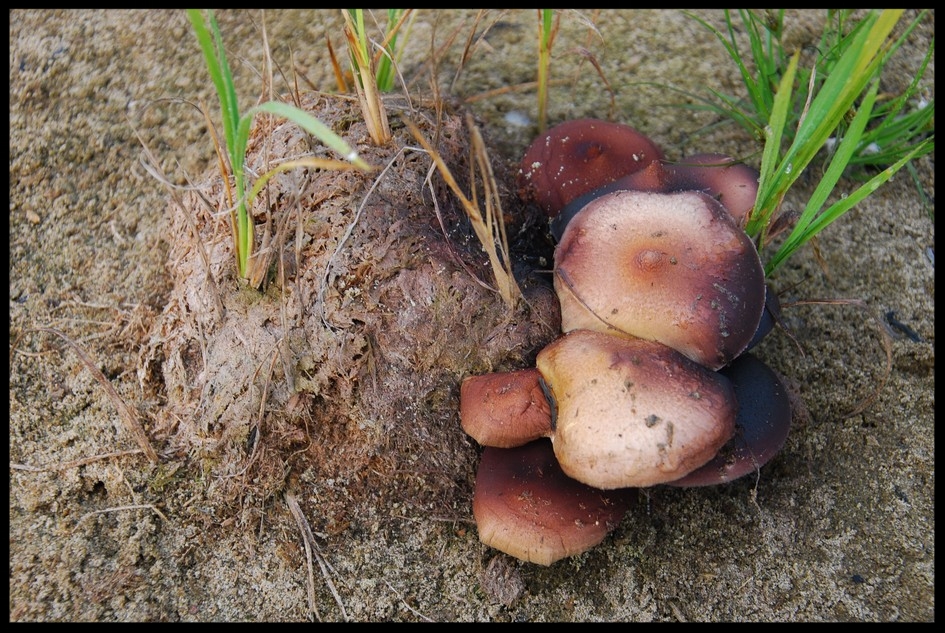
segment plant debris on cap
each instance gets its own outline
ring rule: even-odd
[[[551,128],[534,140],[525,152],[518,176],[519,195],[523,201],[536,203],[552,218],[573,199],[645,167],[652,162],[663,158],[663,153],[649,138],[630,126],[596,119],[577,119],[564,122]]]
[[[732,384],[727,378],[692,361],[663,344],[630,337],[615,336],[587,330],[575,330],[555,340],[538,353],[537,366],[554,400],[553,445],[558,461],[566,474],[589,485],[603,489],[650,486],[678,479],[708,462],[733,435],[738,406]]]
[[[522,560],[543,565],[549,565],[563,558],[582,553],[598,544],[619,524],[636,495],[636,490],[620,490],[604,491],[586,485],[566,476],[559,465],[548,440],[542,439],[514,448],[485,447],[477,472],[473,505],[473,511],[481,542]]]
[[[765,274],[755,246],[719,202],[702,193],[692,191],[666,194],[618,190],[594,199],[573,217],[556,249],[554,286],[561,306],[562,330],[589,329],[659,341],[712,370],[722,367],[743,352],[757,330],[765,305]]]

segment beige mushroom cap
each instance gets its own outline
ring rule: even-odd
[[[554,286],[561,304],[562,331],[585,329],[629,335],[663,343],[711,369],[719,369],[744,351],[758,327],[765,305],[765,280],[763,266],[752,242],[718,201],[700,192],[658,193],[622,190],[605,194],[591,201],[569,221],[556,250]]]
[[[708,462],[733,435],[738,406],[731,382],[723,376],[701,366],[662,344],[630,337],[620,337],[587,330],[575,330],[551,343],[538,354],[537,365],[556,403],[555,429],[552,439],[555,454],[564,472],[569,476],[591,486],[602,489],[645,487],[676,480]]]

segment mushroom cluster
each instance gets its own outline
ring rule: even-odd
[[[482,542],[523,560],[546,565],[596,546],[623,519],[639,488],[658,485],[701,486],[728,482],[757,470],[782,448],[792,420],[787,391],[777,374],[748,351],[770,330],[778,309],[775,294],[768,292],[758,251],[743,229],[757,193],[757,171],[720,154],[699,154],[671,164],[653,142],[629,126],[583,118],[555,126],[531,143],[521,163],[519,197],[545,210],[556,245],[554,257],[554,287],[560,303],[562,334],[538,353],[535,368],[465,377],[461,386],[460,415],[463,430],[484,447],[477,475],[472,508]]]

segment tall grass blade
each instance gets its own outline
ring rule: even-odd
[[[285,164],[267,173],[247,192],[245,158],[253,121],[257,114],[266,113],[284,118],[297,124],[363,172],[372,168],[342,139],[314,116],[290,104],[272,101],[255,106],[241,116],[231,69],[227,60],[219,27],[213,12],[209,10],[206,22],[199,10],[189,9],[187,13],[202,51],[221,106],[221,123],[223,127],[228,167],[234,181],[234,190],[229,188],[229,176],[221,158],[221,169],[231,211],[231,221],[238,274],[243,279],[250,279],[250,262],[255,245],[254,224],[248,208],[258,193],[274,174],[286,169]],[[321,159],[314,159],[293,164],[299,166],[340,169],[342,164]]]

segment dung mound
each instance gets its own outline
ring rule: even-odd
[[[527,263],[541,255],[533,250],[543,220],[515,203],[511,169],[496,168],[522,300],[513,311],[488,286],[492,278],[487,259],[465,215],[397,115],[408,116],[434,145],[460,183],[470,178],[468,133],[459,114],[440,107],[399,108],[394,101],[388,103],[394,140],[382,148],[371,146],[359,109],[350,99],[313,92],[301,95],[301,106],[339,133],[376,169],[373,173],[295,169],[276,175],[254,205],[258,242],[271,263],[264,291],[253,290],[237,279],[222,178],[215,172],[171,206],[169,265],[175,289],[152,335],[146,372],[167,400],[154,433],[173,457],[195,466],[206,481],[205,505],[223,510],[258,505],[281,491],[306,485],[318,504],[316,528],[331,534],[347,529],[353,521],[389,516],[389,504],[423,507],[461,518],[467,517],[477,450],[458,425],[459,384],[464,375],[525,366],[559,330],[558,305],[548,277]],[[330,155],[292,123],[258,118],[250,139],[246,165],[257,176],[283,161],[307,155]]]

